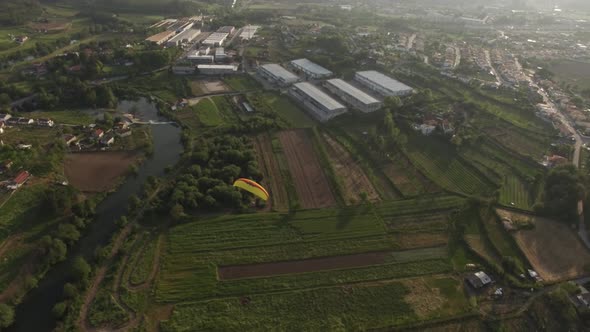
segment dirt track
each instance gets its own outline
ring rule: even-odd
[[[380,200],[380,196],[365,173],[363,171],[359,165],[355,162],[347,151],[337,142],[329,136],[324,134],[324,138],[327,143],[326,149],[330,160],[336,174],[341,179],[343,186],[345,199],[347,203],[359,200],[359,195],[361,192],[365,192],[369,201],[376,202]]]
[[[288,163],[289,169],[294,181],[296,189],[302,208],[317,208],[330,207],[336,205],[336,202],[326,177],[320,165],[310,140],[305,130],[290,130],[279,133],[279,138]]]
[[[535,228],[531,230],[522,230],[513,234],[519,246],[526,256],[529,261],[544,280],[551,281],[560,281],[575,278],[586,274],[584,267],[590,263],[590,253],[572,230],[565,224],[548,219],[535,217]]]
[[[77,189],[84,192],[99,192],[108,191],[115,187],[122,176],[124,176],[129,172],[130,166],[136,162],[138,155],[133,152],[94,152],[90,153],[76,153],[67,155],[65,162],[65,173],[69,183]]]
[[[289,274],[311,272],[336,269],[353,268],[380,264],[384,263],[389,252],[376,252],[369,253],[341,256],[319,258],[303,260],[267,263],[243,265],[226,266],[218,268],[218,275],[221,280],[227,280],[256,277],[260,277]]]
[[[267,134],[258,136],[254,140],[254,144],[256,151],[259,165],[263,171],[264,177],[262,184],[263,186],[267,186],[270,192],[271,198],[268,206],[277,210],[287,210],[289,206],[288,196],[283,182],[279,165],[274,155],[271,142],[271,138]]]

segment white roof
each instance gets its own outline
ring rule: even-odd
[[[171,42],[176,42],[181,41],[184,39],[194,39],[199,33],[200,35],[200,30],[196,29],[188,29],[176,35],[169,40]]]
[[[230,34],[226,33],[223,33],[215,32],[211,34],[203,41],[204,44],[213,43],[217,43],[225,39]]]
[[[476,271],[475,275],[482,283],[484,285],[491,283],[491,279],[485,272],[481,271],[477,272]]]
[[[197,68],[202,69],[228,69],[237,70],[237,66],[233,65],[218,65],[200,64],[202,65],[198,65]]]
[[[355,74],[366,79],[378,85],[391,91],[399,91],[412,90],[412,88],[390,77],[376,71],[362,71]]]
[[[311,72],[317,75],[332,75],[332,72],[321,66],[308,60],[309,59],[302,58],[304,59],[299,59],[291,61],[291,63],[296,65],[302,68],[307,71]]]
[[[295,87],[314,100],[325,107],[330,110],[335,110],[345,108],[344,106],[310,83],[306,82],[303,82],[294,84]]]
[[[298,80],[298,76],[287,70],[281,66],[277,64],[266,64],[261,66],[262,68],[270,73],[275,76],[281,78],[286,81],[294,81]]]
[[[355,87],[341,79],[331,79],[327,81],[327,82],[342,91],[358,100],[362,103],[366,105],[376,103],[380,102],[373,97],[369,95],[363,91]]]

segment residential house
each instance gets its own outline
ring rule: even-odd
[[[75,65],[70,67],[66,70],[71,73],[76,73],[81,71],[82,70],[82,66],[80,65]]]
[[[480,289],[492,283],[492,279],[484,272],[483,271],[479,271],[468,275],[465,277],[465,281],[469,284],[475,289]]]
[[[45,118],[41,119],[37,119],[37,124],[38,126],[49,127],[53,127],[54,125],[54,121],[50,119],[46,119]]]
[[[114,129],[118,129],[120,130],[127,129],[129,126],[128,122],[120,121],[114,125]]]
[[[9,160],[7,161],[6,161],[0,165],[0,174],[2,174],[11,169],[13,162]]]
[[[128,128],[124,128],[126,129],[121,129],[116,131],[117,136],[122,137],[120,138],[131,136],[132,132],[132,130]]]
[[[4,122],[8,120],[12,117],[10,114],[0,114],[0,121],[3,121]]]
[[[10,183],[8,186],[8,189],[15,190],[21,187],[30,177],[30,173],[27,171],[21,171]]]
[[[28,42],[29,37],[24,35],[23,36],[19,36],[15,37],[15,41],[20,44],[24,44],[27,40]]]
[[[105,146],[109,146],[115,143],[115,137],[112,135],[110,134],[105,136],[100,140],[100,144]]]
[[[30,125],[34,124],[34,120],[33,119],[23,118],[17,118],[17,124],[20,125]]]
[[[94,130],[92,134],[93,138],[97,139],[101,139],[104,135],[104,131],[101,129],[97,129],[95,130]]]
[[[65,136],[64,134],[64,139],[65,143],[69,146],[77,141],[77,136],[70,134],[66,134]]]
[[[29,150],[33,147],[32,146],[31,144],[22,144],[22,143],[17,145],[17,149],[22,150]]]

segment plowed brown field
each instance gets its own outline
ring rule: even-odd
[[[289,169],[294,181],[297,194],[303,208],[320,208],[334,206],[336,202],[327,179],[320,165],[310,140],[305,130],[290,130],[281,132],[278,136],[288,163]]]
[[[128,174],[131,165],[135,163],[138,157],[137,153],[131,152],[92,152],[90,153],[76,153],[67,155],[65,162],[65,174],[70,184],[75,188],[81,191],[88,192],[99,192],[108,191],[114,188],[122,176]]]
[[[337,142],[329,136],[324,134],[324,138],[327,143],[326,149],[328,153],[328,156],[336,174],[340,179],[343,185],[344,197],[347,203],[359,200],[359,195],[361,192],[365,192],[369,201],[375,202],[380,200],[380,196],[367,176],[358,164],[354,161],[349,153]]]

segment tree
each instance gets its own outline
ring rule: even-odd
[[[576,223],[578,214],[578,201],[583,198],[584,190],[581,184],[581,179],[575,166],[571,165],[563,165],[555,168],[550,171],[545,181],[543,209],[545,214],[565,222]]]
[[[80,234],[79,232],[74,225],[67,223],[65,224],[59,224],[57,232],[56,237],[62,240],[71,246],[72,245],[80,238]]]
[[[0,326],[1,328],[5,328],[11,325],[14,321],[14,316],[15,316],[13,307],[3,303],[0,303]]]
[[[52,309],[52,314],[53,314],[55,318],[59,319],[59,318],[63,317],[67,309],[67,306],[65,302],[58,302],[60,303],[56,303]]]
[[[81,257],[77,257],[74,261],[72,265],[72,275],[75,280],[82,281],[86,281],[90,275],[91,269],[90,265]]]
[[[170,212],[170,214],[174,220],[178,220],[182,218],[184,215],[184,210],[183,206],[177,203],[172,208]]]
[[[403,103],[399,97],[395,96],[389,96],[385,98],[384,103],[385,107],[389,109],[389,110],[393,112],[403,106]]]
[[[65,298],[70,299],[75,298],[78,294],[78,290],[76,286],[74,284],[70,283],[66,283],[63,288],[63,294]]]

